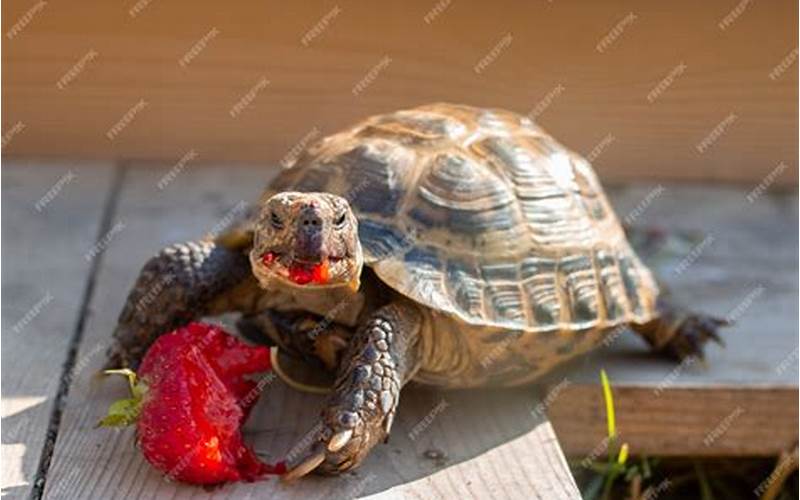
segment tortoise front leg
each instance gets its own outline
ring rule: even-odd
[[[204,315],[221,313],[235,308],[237,301],[247,300],[242,295],[255,292],[257,287],[251,275],[249,260],[243,251],[229,249],[212,241],[198,241],[173,245],[164,249],[146,263],[128,296],[113,334],[113,343],[108,352],[107,367],[136,366],[152,343],[157,337]],[[247,284],[248,278],[254,283],[252,287],[242,286]]]
[[[372,314],[351,340],[339,367],[334,390],[323,408],[321,427],[316,440],[299,461],[289,457],[290,469],[283,478],[289,482],[315,470],[327,474],[337,474],[358,466],[376,443],[385,439],[390,431],[397,407],[402,386],[412,378],[419,366],[422,316],[416,306],[398,302],[382,307]]]

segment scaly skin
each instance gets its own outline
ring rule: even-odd
[[[149,347],[159,336],[202,316],[213,313],[212,303],[250,277],[250,268],[246,254],[239,251],[230,250],[211,241],[197,241],[177,244],[165,248],[145,264],[126,301],[113,334],[114,342],[108,353],[107,368],[136,367]]]
[[[234,311],[245,312],[255,330],[279,327],[272,339],[300,353],[321,358],[326,366],[337,369],[335,389],[322,410],[322,426],[312,446],[296,460],[285,478],[291,480],[315,470],[327,474],[341,473],[360,464],[375,444],[387,438],[398,406],[400,390],[420,367],[424,316],[417,305],[401,298],[354,309],[351,323],[361,320],[356,332],[331,321],[310,340],[310,312],[320,317],[340,304],[357,304],[351,296],[360,283],[363,260],[356,219],[346,199],[323,193],[280,193],[262,202],[251,240],[242,245],[221,245],[209,241],[191,242],[167,248],[149,261],[144,267],[127,300],[114,335],[109,366],[136,365],[150,344],[161,334],[204,315]],[[708,339],[718,340],[715,330],[725,322],[700,315],[687,314],[664,302],[658,318],[644,325],[630,325],[658,350],[680,359],[691,355],[702,356],[703,345]],[[288,305],[296,309],[259,316],[263,309]],[[367,290],[359,297],[380,295]],[[270,322],[251,321],[257,318],[271,318]],[[339,345],[344,337],[348,347]]]
[[[337,474],[358,466],[376,443],[384,440],[389,434],[399,401],[400,390],[413,376],[419,366],[420,338],[423,317],[417,307],[403,302],[396,302],[378,309],[359,330],[351,341],[338,372],[333,392],[327,401],[322,413],[323,425],[315,441],[298,463],[292,464],[284,479],[290,481],[314,470],[328,474]]]
[[[631,328],[643,337],[654,351],[680,361],[693,357],[703,360],[705,344],[710,340],[723,346],[723,342],[717,332],[720,328],[731,324],[728,320],[692,312],[672,304],[665,298],[660,298],[657,304],[659,315],[653,320],[643,325],[632,324]]]

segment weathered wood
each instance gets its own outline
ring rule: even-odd
[[[668,285],[675,300],[696,309],[736,320],[736,325],[723,331],[727,347],[709,346],[706,369],[699,363],[688,363],[680,366],[647,353],[645,344],[626,331],[610,346],[593,353],[549,377],[552,394],[549,414],[566,453],[579,458],[593,452],[606,436],[605,412],[598,378],[600,369],[605,367],[615,388],[617,427],[634,454],[712,456],[776,455],[798,439],[797,421],[798,417],[798,269],[797,196],[764,196],[749,202],[743,189],[681,186],[640,186],[612,192],[620,217],[633,213],[648,197],[652,200],[632,224],[639,227],[662,227],[675,240],[679,234],[696,233],[695,242],[679,245],[657,257],[645,258]],[[687,258],[696,247],[702,249],[694,260]]]
[[[566,451],[580,459],[598,448],[605,434],[604,412],[597,378],[600,367],[606,367],[615,388],[618,428],[633,452],[663,455],[771,455],[797,437],[797,260],[797,196],[762,196],[749,203],[744,189],[663,185],[610,190],[621,217],[639,227],[662,226],[673,235],[695,233],[694,242],[671,243],[670,250],[648,260],[670,285],[676,298],[705,311],[737,318],[737,325],[726,333],[727,349],[710,348],[707,370],[688,364],[681,368],[648,354],[642,341],[624,334],[610,345],[550,377],[550,390],[539,394],[532,388],[503,391],[442,392],[421,387],[406,391],[390,444],[378,448],[370,461],[356,473],[333,479],[314,478],[289,488],[274,480],[253,484],[230,485],[207,493],[163,481],[142,459],[133,446],[132,431],[93,430],[93,424],[112,400],[126,394],[122,383],[91,381],[91,373],[98,367],[124,295],[146,257],[166,243],[183,240],[220,227],[241,202],[255,199],[266,176],[248,168],[208,169],[189,166],[159,190],[158,185],[171,167],[132,169],[108,225],[122,228],[113,234],[103,259],[76,364],[79,368],[67,400],[45,493],[48,498],[198,496],[255,498],[276,493],[284,497],[425,496],[530,496],[528,490],[536,487],[544,499],[576,494],[548,424],[536,418],[538,409],[547,409]],[[283,457],[312,426],[320,398],[290,391],[277,381],[270,383],[249,424],[247,438],[268,461]],[[57,366],[46,347],[7,356],[5,342],[3,359],[24,359],[20,373],[30,373],[30,366]],[[54,258],[44,245],[26,250],[32,263]],[[41,268],[48,278],[70,267],[59,261]],[[424,456],[427,450],[440,450],[448,458],[441,464]],[[683,262],[710,234],[714,236],[689,264]],[[75,230],[72,220],[60,219],[54,231]],[[56,233],[36,234],[35,242],[45,242]],[[542,475],[542,470],[565,471],[562,475]],[[4,418],[6,409],[6,367],[4,371]],[[86,252],[97,235],[88,235]],[[66,197],[68,186],[52,206]],[[39,316],[24,331],[32,331]],[[11,494],[29,491],[11,488]]]
[[[758,183],[783,161],[787,167],[774,181],[788,187],[797,183],[797,131],[796,0],[775,0],[754,5],[728,0],[671,2],[668,9],[656,2],[552,2],[419,0],[390,5],[349,0],[298,3],[277,10],[258,1],[241,2],[221,16],[216,2],[195,2],[190,11],[179,3],[142,1],[125,4],[97,0],[77,3],[3,2],[5,65],[3,131],[22,125],[4,148],[5,154],[157,159],[173,163],[194,148],[199,162],[244,161],[274,163],[283,159],[294,145],[337,130],[369,114],[441,100],[506,108],[532,115],[569,148],[594,156],[604,179],[720,179]],[[107,134],[119,122],[131,122],[108,140]],[[30,20],[17,32],[14,27],[31,10]]]
[[[242,201],[255,201],[266,176],[257,170],[244,168],[186,168],[161,190],[156,186],[170,168],[130,169],[110,223],[125,222],[108,251],[98,275],[85,337],[77,357],[88,367],[77,375],[67,400],[45,491],[45,498],[136,498],[166,497],[189,498],[348,498],[371,495],[378,496],[508,498],[576,498],[580,497],[549,423],[541,415],[531,412],[539,399],[532,388],[503,391],[447,392],[418,388],[404,391],[403,401],[389,445],[380,445],[359,471],[336,478],[311,477],[289,487],[273,479],[253,484],[233,484],[211,491],[167,482],[146,463],[134,446],[134,432],[92,428],[113,400],[125,395],[125,385],[115,380],[93,381],[90,373],[102,364],[102,356],[93,355],[104,350],[128,289],[146,258],[167,243],[193,238],[219,226]],[[276,379],[267,386],[247,426],[247,438],[268,461],[279,460],[313,428],[321,401],[320,397],[293,392]],[[427,450],[437,450],[445,457],[440,461],[424,458]]]
[[[48,432],[48,427],[61,380],[61,374],[76,327],[91,264],[85,256],[95,242],[112,172],[108,165],[82,166],[80,170],[67,163],[4,162],[2,171],[3,249],[4,264],[2,278],[4,297],[2,315],[2,493],[4,498],[29,498]]]

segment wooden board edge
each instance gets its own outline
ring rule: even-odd
[[[689,387],[656,387],[650,386],[621,385],[613,387],[617,429],[623,443],[627,442],[633,455],[719,457],[775,456],[798,441],[798,387],[783,386],[739,387],[735,386]],[[576,384],[565,388],[555,397],[551,397],[547,412],[564,451],[567,457],[592,460],[603,456],[607,442],[607,425],[601,387],[595,384]]]

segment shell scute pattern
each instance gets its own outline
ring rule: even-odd
[[[481,279],[477,267],[458,261],[449,261],[447,267],[446,280],[446,284],[451,296],[457,307],[472,316],[480,316],[484,308],[484,295],[485,281]]]
[[[368,121],[356,135],[364,138],[380,137],[389,139],[409,147],[435,147],[446,141],[450,141],[468,134],[471,130],[466,123],[449,116],[436,113],[421,111],[399,111],[392,114],[378,116]]]
[[[559,276],[558,281],[563,284],[566,304],[569,310],[567,320],[571,320],[577,328],[593,326],[598,319],[600,305],[599,300],[599,294],[593,261],[591,255],[574,255],[560,261],[558,270]]]
[[[443,153],[435,156],[418,183],[414,199],[408,216],[423,229],[441,229],[451,233],[454,238],[473,241],[475,236],[497,231],[512,230],[516,221],[513,212],[514,195],[500,179],[482,165],[470,158],[459,154]]]
[[[535,332],[576,331],[634,321],[645,321],[654,316],[655,282],[633,253],[589,163],[558,143],[524,117],[502,110],[482,110],[465,106],[436,104],[368,119],[346,131],[323,140],[309,149],[275,186],[333,192],[347,198],[356,212],[366,262],[386,284],[420,303],[474,325]]]

